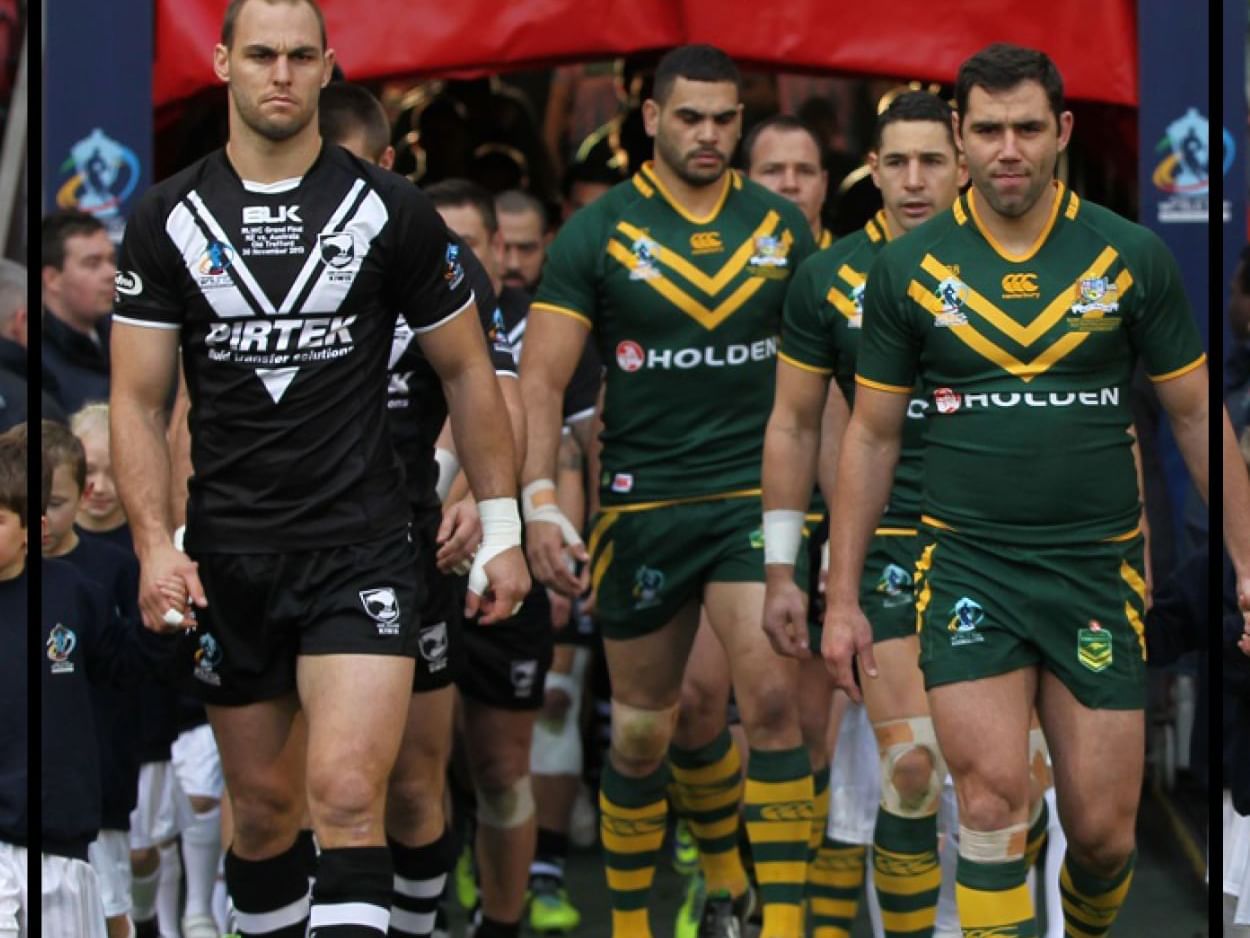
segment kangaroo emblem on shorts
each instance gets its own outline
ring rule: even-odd
[[[647,608],[659,604],[659,593],[663,588],[665,580],[664,574],[659,570],[645,566],[638,567],[635,579],[635,585],[632,592],[635,600],[634,607],[638,609]]]
[[[363,590],[358,593],[365,612],[377,622],[379,634],[386,635],[396,635],[399,631],[398,621],[400,612],[397,598],[393,589],[388,587],[375,589]]]
[[[983,607],[978,603],[967,597],[961,597],[952,608],[952,615],[948,623],[948,631],[952,633],[950,642],[954,646],[963,645],[985,641],[984,635],[976,631],[976,627],[983,621],[985,614]]]
[[[449,642],[446,622],[439,622],[421,629],[419,633],[419,647],[422,657],[428,664],[428,671],[433,672],[443,670],[447,665],[447,655]]]

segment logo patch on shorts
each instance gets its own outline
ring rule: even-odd
[[[397,598],[393,589],[388,587],[358,591],[365,612],[377,623],[378,635],[398,635],[400,630],[399,623],[400,612]]]
[[[960,646],[985,641],[985,636],[975,630],[983,620],[986,613],[981,605],[968,597],[961,597],[951,609],[951,617],[948,623],[948,630],[951,634],[951,646]]]
[[[753,549],[762,550],[764,547],[764,536],[762,526],[751,531],[749,535],[749,541],[750,545]]]
[[[643,565],[636,570],[635,585],[632,591],[635,609],[641,609],[653,607],[659,604],[660,596],[665,580],[664,574],[659,570]]]
[[[1091,620],[1089,628],[1079,629],[1077,639],[1077,656],[1080,663],[1092,672],[1100,672],[1107,669],[1113,662],[1113,646],[1111,633],[1100,625],[1097,620]]]
[[[523,698],[528,696],[532,693],[536,679],[538,662],[533,659],[524,660],[511,662],[510,677],[514,690],[514,697]]]
[[[912,576],[906,570],[899,566],[891,563],[884,567],[878,582],[875,587],[875,592],[882,595],[882,604],[886,609],[908,604],[912,601]]]
[[[194,667],[193,676],[197,679],[212,686],[221,687],[221,676],[215,670],[221,663],[224,656],[220,645],[209,633],[202,633],[199,639],[199,645],[194,656]]]
[[[419,647],[421,656],[428,663],[428,671],[432,673],[446,669],[449,644],[446,621],[420,628],[419,635]]]
[[[77,641],[75,632],[59,623],[50,632],[47,642],[47,657],[52,663],[50,669],[51,674],[73,673],[76,665],[68,659],[76,647]]]

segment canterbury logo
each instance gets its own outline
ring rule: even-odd
[[[699,232],[690,236],[690,247],[694,253],[709,253],[723,251],[724,247],[719,232],[712,231],[708,232]]]
[[[604,832],[620,837],[640,837],[661,832],[666,828],[665,816],[632,820],[614,817],[604,814],[601,819],[601,825]]]
[[[987,928],[973,928],[963,927],[963,938],[1019,938],[1020,933],[1017,926],[1012,925],[1008,926],[999,926]]]
[[[913,876],[930,872],[938,866],[937,860],[928,858],[906,859],[889,857],[879,852],[874,852],[874,868],[879,872],[887,875],[900,876]]]
[[[863,869],[863,861],[862,856],[856,855],[848,856],[828,855],[820,853],[811,862],[812,868],[829,871],[859,871]]]
[[[1036,281],[1037,274],[1033,273],[1020,273],[1018,274],[1009,274],[1003,277],[1001,282],[1003,293],[1006,298],[1020,298],[1028,296],[1037,297],[1040,293]]]
[[[814,817],[814,810],[811,800],[801,800],[797,801],[783,802],[766,805],[761,809],[761,819],[768,821],[786,821],[809,820]]]

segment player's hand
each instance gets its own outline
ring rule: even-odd
[[[547,593],[551,611],[551,622],[554,631],[561,631],[567,627],[571,619],[572,605],[572,600],[554,590],[548,589]]]
[[[856,601],[837,600],[830,602],[826,610],[823,628],[821,650],[826,666],[833,678],[836,687],[845,691],[852,700],[858,703],[862,702],[862,694],[855,681],[852,660],[858,654],[862,672],[873,679],[878,675],[873,652],[871,626]]]
[[[438,548],[436,555],[436,566],[443,574],[454,573],[462,575],[468,572],[474,554],[481,540],[482,530],[480,519],[474,500],[470,496],[446,507],[436,537]]]
[[[194,623],[188,619],[188,602],[201,609],[207,606],[207,600],[198,575],[198,565],[169,542],[146,552],[141,561],[139,606],[144,627],[159,634],[170,633],[193,627]]]
[[[794,566],[785,564],[766,564],[766,590],[763,621],[763,626],[772,647],[778,654],[792,658],[805,659],[810,656],[806,618],[806,598],[793,579]]]
[[[522,550],[514,545],[488,557],[486,549],[479,551],[469,575],[469,588],[466,599],[465,617],[479,616],[478,623],[485,625],[495,624],[509,618],[519,610],[531,587],[531,579]]]
[[[544,585],[570,598],[580,595],[588,588],[589,574],[585,568],[589,563],[589,557],[578,531],[563,514],[556,502],[554,485],[550,480],[540,479],[526,485],[522,494],[522,512],[526,527],[526,550],[533,573]],[[577,562],[583,563],[583,574],[579,578],[575,573]]]

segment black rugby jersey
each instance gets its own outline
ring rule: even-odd
[[[434,509],[440,507],[435,490],[438,468],[433,456],[434,446],[449,412],[440,379],[416,342],[416,333],[402,315],[397,318],[389,360],[389,382],[387,403],[391,435],[405,471],[409,501],[415,508]],[[467,281],[473,293],[495,374],[517,377],[516,361],[489,277],[479,260],[453,231],[448,234],[459,249]]]
[[[128,224],[117,275],[115,319],[132,324],[179,330],[191,406],[189,418],[195,474],[189,481],[186,544],[191,551],[268,552],[340,546],[384,536],[409,522],[400,464],[386,426],[387,361],[398,314],[419,334],[466,309],[472,299],[456,247],[429,201],[403,177],[362,162],[338,146],[326,145],[304,176],[267,185],[241,181],[221,149],[147,191]]]

